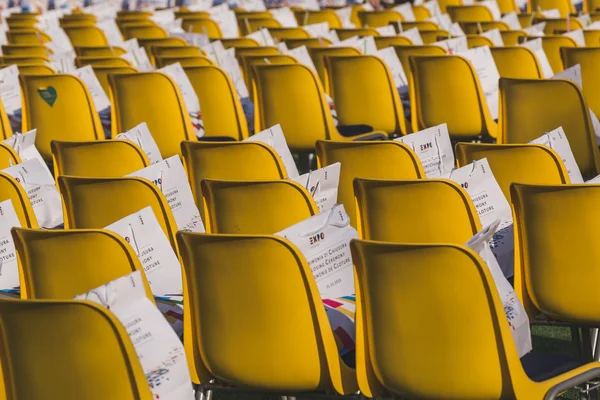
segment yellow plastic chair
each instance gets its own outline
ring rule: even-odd
[[[501,21],[486,21],[484,22],[462,22],[461,26],[463,30],[466,34],[479,34],[490,30],[497,29],[503,32],[509,31],[509,26],[505,23]]]
[[[178,240],[186,276],[184,294],[188,300],[184,304],[184,314],[193,317],[184,319],[184,334],[188,339],[184,344],[193,382],[207,382],[216,376],[227,385],[267,392],[312,392],[350,394],[357,390],[355,372],[340,359],[335,341],[310,268],[299,250],[286,240],[275,236],[215,235],[179,233]],[[231,311],[225,320],[209,310],[226,309]],[[251,309],[255,320],[261,323],[252,323],[247,320]],[[222,285],[228,275],[230,285]],[[245,261],[235,263],[239,256]],[[285,286],[274,283],[286,282]],[[223,335],[224,330],[231,334]],[[262,362],[266,358],[270,362]]]
[[[132,142],[123,140],[112,140],[110,141],[76,142],[52,141],[51,145],[56,176],[65,175],[80,177],[121,177],[142,169],[150,165],[148,158],[142,149]],[[111,159],[116,161],[106,162]]]
[[[146,20],[154,14],[150,11],[121,10],[123,11],[117,11],[117,19],[124,20],[129,20],[133,21],[140,20]]]
[[[128,21],[127,20],[123,21],[117,19],[116,22],[121,33],[122,37],[126,39],[125,34],[126,29],[130,28],[153,27],[158,27],[157,23],[151,20]]]
[[[443,56],[447,54],[446,50],[441,47],[433,45],[424,45],[420,46],[416,45],[405,45],[401,46],[393,46],[400,61],[406,76],[409,82],[411,78],[411,70],[409,60],[410,57],[415,56]],[[412,127],[408,127],[412,132]]]
[[[254,97],[255,115],[255,133],[280,123],[288,145],[293,152],[313,152],[315,140],[336,140],[343,141],[362,140],[375,138],[373,132],[346,137],[341,135],[334,124],[321,84],[313,71],[304,65],[298,64],[287,65],[256,65],[254,69],[256,81],[256,89]],[[378,133],[377,138],[382,136]]]
[[[51,41],[51,38],[46,34],[37,30],[33,29],[26,29],[28,30],[10,31],[6,32],[6,36],[8,44],[19,45],[43,45]]]
[[[304,220],[319,213],[315,201],[305,188],[296,182],[291,180],[230,181],[205,179],[200,183],[205,226],[207,233],[246,234],[273,234]],[[258,212],[257,206],[262,211]]]
[[[413,4],[413,11],[415,18],[416,22],[423,22],[432,17],[431,12],[424,6],[414,6]]]
[[[20,183],[10,175],[0,172],[0,201],[11,200],[13,206],[22,227],[37,229],[39,226],[34,212],[28,197],[27,193]],[[21,161],[18,158],[13,155],[13,158],[17,161]],[[10,153],[6,150],[7,158]]]
[[[356,341],[357,379],[361,393],[368,397],[376,397],[385,394],[405,398],[434,399],[498,399],[502,398],[551,399],[570,388],[594,378],[600,373],[600,363],[594,362],[586,364],[545,354],[530,353],[519,359],[505,311],[489,268],[477,254],[465,246],[448,244],[396,244],[357,240],[350,243],[356,270]],[[460,281],[460,287],[447,282]],[[437,318],[422,318],[433,314]],[[431,333],[446,332],[443,336]],[[430,361],[423,363],[423,356]]]
[[[593,240],[595,233],[591,228],[597,212],[593,202],[598,200],[598,185],[539,185],[515,184],[510,188],[515,220],[515,284],[520,283],[521,295],[529,315],[536,315],[540,311],[558,320],[580,325],[585,324],[597,326],[600,319],[595,311],[596,298],[584,295],[599,273],[592,267],[597,257]],[[571,296],[564,296],[559,293],[551,293],[559,287],[563,290],[576,287]],[[558,209],[566,211],[550,218],[549,207],[550,203],[555,211]],[[548,251],[559,244],[561,252]],[[582,240],[582,234],[591,240]],[[540,249],[542,242],[545,250]]]
[[[318,11],[310,11],[306,10],[298,11],[294,11],[296,19],[301,26],[326,22],[328,23],[330,29],[338,29],[342,27],[341,21],[339,17],[334,10],[326,9]]]
[[[522,12],[520,13],[517,11],[519,22],[522,28],[524,29],[528,27],[532,26],[533,21],[537,19],[540,15],[536,13],[535,18],[533,13],[529,12],[525,13]]]
[[[275,65],[288,64],[295,64],[299,62],[292,55],[288,55],[278,54],[280,55],[258,56],[254,55],[242,56],[242,67],[245,76],[250,98],[253,98],[254,94],[254,83],[255,79],[253,71],[255,65],[260,65],[271,64]]]
[[[6,18],[6,22],[10,30],[21,29],[35,29],[35,25],[38,23],[37,19],[12,19],[10,16]]]
[[[122,74],[109,75],[111,103],[112,107],[112,131],[113,137],[134,127],[145,121],[157,144],[162,156],[166,158],[180,153],[179,143],[183,140],[190,140],[195,139],[195,134],[182,97],[175,82],[165,74],[154,72],[148,73]]]
[[[359,37],[372,36],[376,37],[380,36],[379,32],[374,28],[345,28],[341,29],[337,29],[335,30],[340,40],[345,40],[357,36]]]
[[[494,43],[488,38],[483,36],[467,34],[467,42],[469,49],[486,46],[491,48],[495,47]]]
[[[283,39],[283,42],[287,45],[288,49],[293,49],[298,47],[305,46],[309,49],[316,48],[320,48],[329,47],[332,43],[331,41],[325,38],[305,38],[303,39]]]
[[[108,67],[133,67],[133,65],[128,61],[124,59],[117,56],[107,57],[87,57],[79,56],[75,58],[75,63],[78,68],[80,68],[90,64],[93,67],[101,66]]]
[[[285,39],[301,39],[310,38],[310,35],[303,28],[299,27],[295,28],[291,27],[292,28],[279,27],[281,28],[269,28],[269,31],[272,37],[276,40],[281,41]]]
[[[510,185],[515,182],[531,184],[569,184],[570,180],[564,165],[559,155],[547,146],[530,144],[491,144],[469,143],[457,143],[456,148],[456,159],[459,166],[464,166],[486,157],[495,177],[506,198],[510,200]]]
[[[273,15],[268,11],[247,11],[241,8],[237,8],[239,9],[234,10],[236,14],[236,17],[238,20],[243,19],[273,19]]]
[[[447,30],[438,29],[433,30],[424,30],[420,31],[421,38],[424,44],[427,45],[443,40],[449,39],[450,35]]]
[[[22,161],[20,157],[16,151],[10,146],[4,143],[0,143],[0,169],[5,169],[10,167],[21,163]]]
[[[65,27],[64,30],[71,42],[73,46],[85,47],[86,46],[95,47],[104,46],[108,46],[109,44],[105,34],[100,28],[93,26],[89,27]]]
[[[568,68],[579,64],[581,68],[581,76],[583,87],[583,93],[588,105],[596,115],[600,115],[600,78],[598,78],[595,71],[595,67],[600,60],[600,48],[568,48],[566,47],[561,49],[561,54],[564,66]]]
[[[242,57],[247,56],[253,55],[262,56],[276,55],[280,54],[277,48],[272,46],[258,47],[236,48],[235,51],[235,55],[241,67],[242,61]],[[246,77],[244,75],[244,71],[242,68],[242,74],[245,81]]]
[[[179,11],[174,11],[174,14],[176,19],[180,18],[193,17],[203,17],[205,18],[210,17],[210,13],[206,11],[191,11],[185,7],[179,7]]]
[[[48,58],[50,55],[50,50],[42,45],[2,45],[2,54],[6,56],[27,57],[35,57]]]
[[[405,37],[399,36],[385,36],[383,37],[375,37],[375,42],[377,49],[383,49],[392,46],[412,46],[413,44],[411,40]]]
[[[570,18],[567,22],[567,18],[561,19],[536,19],[535,23],[539,23],[543,22],[546,23],[544,30],[545,35],[551,35],[555,33],[555,31],[560,30],[566,31],[570,26],[570,30],[576,30],[584,28],[583,24],[575,18]]]
[[[225,49],[233,48],[256,47],[260,47],[260,44],[256,40],[249,38],[224,38],[220,39]]]
[[[584,40],[585,38],[586,47],[599,47],[600,45],[600,30],[584,30]]]
[[[566,47],[577,47],[576,42],[572,38],[565,36],[560,35],[552,36],[547,35],[542,38],[542,43],[544,51],[546,55],[554,73],[558,73],[564,70],[564,68],[561,57],[561,48]]]
[[[122,47],[110,46],[98,46],[96,47],[75,47],[75,51],[77,56],[86,57],[119,57],[127,52]]]
[[[19,75],[43,75],[56,74],[56,71],[52,68],[46,65],[39,65],[21,64],[17,64],[19,71]],[[0,65],[0,68],[3,68],[8,65]]]
[[[175,242],[176,224],[169,205],[165,197],[157,186],[148,180],[141,178],[130,177],[110,178],[93,178],[64,176],[58,176],[58,184],[63,200],[65,229],[101,229],[125,217],[150,206],[160,225],[172,246],[176,250]]]
[[[490,10],[486,7],[482,5],[478,5],[456,5],[448,6],[447,9],[448,14],[453,22],[457,22],[461,23],[466,22],[490,22],[494,20],[494,18]]]
[[[0,323],[3,328],[0,335],[4,344],[0,359],[6,390],[5,398],[9,400],[26,399],[64,398],[98,400],[108,397],[117,400],[153,400],[146,378],[135,349],[123,324],[108,309],[91,302],[56,300],[33,301],[5,300],[0,302]],[[83,335],[77,335],[74,326],[81,326],[91,331]],[[32,373],[38,377],[38,384],[31,384]],[[57,359],[61,360],[60,368],[55,364]]]
[[[112,74],[127,73],[129,74],[138,72],[138,70],[132,67],[122,67],[100,66],[94,66],[93,69],[95,74],[103,89],[107,95],[110,93],[110,85],[108,80],[108,76]]]
[[[83,20],[81,21],[77,21],[59,20],[60,27],[64,29],[64,28],[85,27],[92,27],[96,26],[96,22],[94,21],[87,21]]]
[[[157,68],[162,68],[171,64],[180,63],[182,67],[192,67],[211,66],[215,65],[213,61],[209,58],[205,56],[165,56],[155,57],[155,63]]]
[[[535,54],[528,48],[521,46],[509,46],[507,47],[495,47],[490,49],[500,76],[505,78],[526,79],[543,79],[543,73]]]
[[[275,28],[282,28],[282,25],[276,20],[272,18],[263,18],[259,19],[240,19],[238,23],[241,35],[247,35],[255,32],[260,30],[264,28],[268,29]]]
[[[410,81],[410,93],[413,131],[417,131],[447,122],[450,137],[455,140],[471,140],[479,137],[490,138],[495,138],[497,134],[497,127],[491,116],[476,73],[470,62],[459,56],[410,57],[411,76]]]
[[[35,75],[19,76],[23,97],[22,128],[24,132],[37,128],[36,146],[44,159],[48,162],[52,159],[50,144],[52,140],[78,141],[97,140],[104,138],[104,133],[89,90],[81,80],[75,76],[63,74],[55,74],[51,75]]]
[[[249,135],[246,118],[234,85],[228,74],[217,66],[202,66],[200,67],[184,67],[185,71],[199,100],[201,108],[205,137],[229,137],[240,141],[246,139]]]
[[[222,180],[249,181],[286,179],[288,175],[280,158],[270,146],[259,142],[197,142],[183,141],[181,145],[184,162],[195,202],[203,216],[204,210],[201,184],[204,179]]]
[[[359,11],[358,16],[360,20],[363,27],[382,27],[398,22],[403,22],[404,20],[403,16],[399,12],[391,10],[378,10],[374,11]]]
[[[590,179],[600,173],[600,157],[592,124],[590,118],[589,109],[582,92],[577,85],[569,81],[556,79],[548,80],[523,80],[500,78],[500,111],[498,143],[522,144],[527,143],[556,128],[562,126],[567,136],[576,161],[585,179]],[[544,115],[544,118],[535,118],[536,115]]]
[[[50,62],[49,58],[43,57],[35,57],[31,56],[27,57],[17,56],[4,56],[0,58],[1,63],[11,65],[15,64],[17,65],[21,64],[38,65],[46,65]]]
[[[390,136],[406,135],[407,131],[404,113],[398,92],[392,74],[383,60],[377,56],[367,55],[345,57],[341,56],[327,57],[327,64],[328,80],[330,87],[330,94],[334,100],[338,120],[341,125],[354,125],[365,124],[371,126],[374,130],[386,132]]]
[[[158,26],[125,26],[122,31],[124,39],[127,40],[135,38],[140,39],[145,39],[168,38],[168,33],[164,29]]]
[[[200,56],[204,56],[207,54],[199,48],[194,46],[156,46],[152,48],[153,55],[156,57],[172,57],[176,56],[179,57]]]
[[[317,141],[316,150],[319,168],[339,162],[343,165],[340,176],[338,196],[338,202],[343,204],[354,226],[356,226],[356,208],[354,196],[353,182],[355,178],[380,179],[424,179],[425,175],[421,163],[415,153],[405,144],[393,141],[369,142],[356,142],[352,143],[328,141]]]
[[[510,30],[508,31],[500,31],[503,42],[506,46],[515,46],[520,43],[520,37],[525,36],[528,34],[524,31],[518,30]]]
[[[154,48],[163,46],[170,47],[176,46],[183,47],[187,47],[188,43],[184,39],[177,37],[171,37],[167,38],[163,38],[155,39],[157,38],[147,39],[138,39],[138,44],[146,50],[147,54],[151,56],[154,55]]]
[[[4,140],[12,136],[13,134],[9,119],[3,105],[1,100],[0,102],[0,140]]]
[[[574,5],[568,0],[531,0],[528,5],[528,12],[534,11],[558,9],[562,18],[566,18],[569,14],[575,14],[576,12]]]
[[[447,243],[464,244],[481,229],[478,215],[469,195],[456,183],[443,179],[395,180],[371,180],[362,178],[354,180],[354,195],[357,213],[356,226],[361,239],[400,243]]]
[[[59,22],[61,23],[65,22],[70,23],[79,23],[90,22],[95,23],[97,22],[97,18],[96,16],[92,14],[80,13],[75,13],[71,14],[62,16],[64,17],[59,18]]]
[[[209,39],[219,39],[223,37],[222,32],[218,24],[213,20],[209,18],[186,18],[188,17],[182,19],[182,29],[187,32],[199,33],[208,35]]]
[[[448,7],[462,5],[462,0],[442,0],[438,2],[440,9],[442,13],[447,13],[448,11]]]
[[[12,232],[19,263],[21,299],[71,299],[77,295],[82,294],[135,271],[140,271],[148,297],[154,303],[153,297],[140,261],[133,249],[123,238],[112,232],[104,230],[48,230],[13,228]]]
[[[403,30],[408,30],[413,28],[417,28],[420,32],[423,31],[439,30],[440,28],[435,22],[427,21],[417,21],[419,20],[412,22],[402,22],[401,25]],[[413,12],[415,9],[415,7],[413,7]]]

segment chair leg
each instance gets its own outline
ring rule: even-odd
[[[582,339],[581,337],[582,342],[583,356],[582,361],[589,362],[593,361],[593,351],[592,344],[591,329],[585,327],[581,329],[582,331]]]
[[[571,339],[575,346],[579,357],[579,359],[583,359],[583,352],[581,340],[579,330],[579,328],[575,327],[571,326],[573,327],[570,327],[571,333]]]

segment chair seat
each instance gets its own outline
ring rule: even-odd
[[[532,351],[521,358],[521,361],[523,368],[530,379],[536,382],[545,381],[583,365],[584,363],[568,355],[556,354],[540,353]]]

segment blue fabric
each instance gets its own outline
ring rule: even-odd
[[[14,114],[8,115],[9,120],[13,133],[17,132],[21,132],[22,128],[22,109],[17,109]]]
[[[248,127],[250,134],[254,134],[254,106],[252,102],[251,102],[249,98],[242,98],[240,100],[246,119]]]
[[[104,131],[104,135],[106,139],[111,139],[111,110],[110,106],[98,112],[100,119]]]
[[[574,369],[582,365],[582,362],[572,357],[565,355],[542,353],[532,351],[521,358],[521,362],[524,370],[530,379],[536,382],[547,380]]]

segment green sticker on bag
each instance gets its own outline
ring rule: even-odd
[[[51,107],[53,106],[57,99],[57,93],[56,89],[52,86],[48,87],[44,89],[40,88],[39,87],[38,92],[42,99]]]

